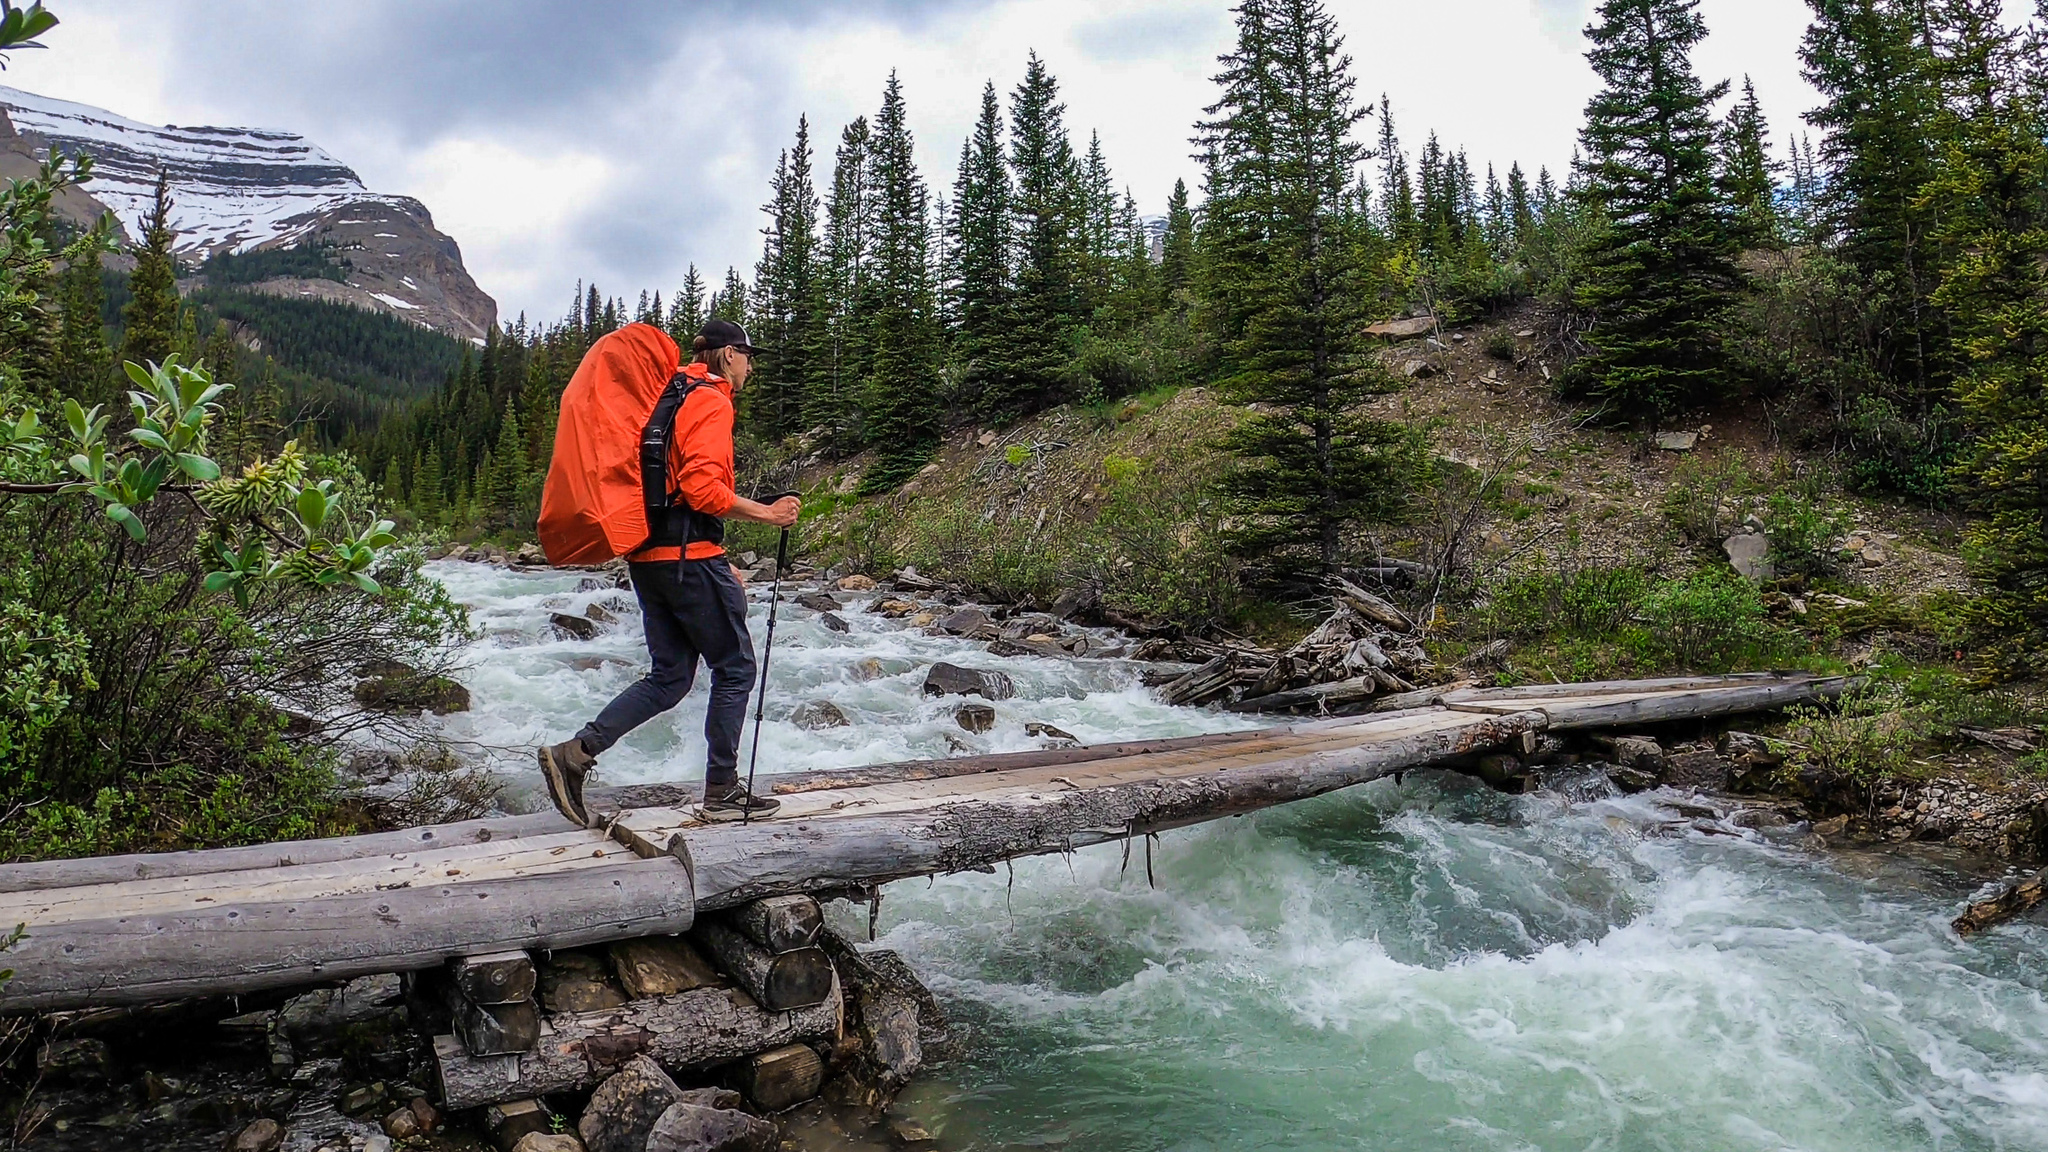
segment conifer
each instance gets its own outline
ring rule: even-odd
[[[928,191],[916,168],[901,81],[892,70],[876,120],[869,155],[869,184],[875,200],[872,270],[863,297],[873,358],[862,394],[866,439],[877,451],[877,461],[862,480],[865,490],[891,490],[920,468],[936,445],[942,422],[937,395],[937,351],[933,321],[934,297],[928,264]]]
[[[1176,179],[1168,204],[1164,230],[1161,239],[1161,257],[1157,272],[1162,307],[1183,311],[1188,307],[1187,293],[1191,290],[1195,242],[1194,218],[1189,206],[1188,191],[1184,180]]]
[[[438,445],[430,445],[424,454],[414,465],[414,478],[410,496],[413,510],[423,522],[430,524],[439,523],[444,508],[445,490],[441,457]]]
[[[704,282],[696,266],[693,262],[688,268],[682,288],[674,295],[667,321],[668,332],[686,352],[707,319],[704,304]]]
[[[180,309],[176,284],[176,265],[173,250],[176,234],[170,223],[171,200],[167,171],[160,170],[149,215],[143,221],[141,246],[135,252],[136,264],[130,278],[131,299],[123,311],[123,341],[119,359],[140,364],[160,363],[175,349]]]
[[[1715,175],[1713,104],[1726,93],[1727,84],[1703,85],[1693,69],[1689,53],[1707,34],[1695,0],[1602,0],[1589,34],[1588,58],[1604,85],[1588,104],[1582,138],[1587,154],[1585,199],[1605,215],[1606,229],[1585,257],[1588,272],[1578,300],[1594,319],[1586,340],[1590,351],[1572,369],[1577,386],[1614,404],[1621,415],[1653,428],[1664,414],[1723,392],[1728,382],[1721,336],[1741,282],[1735,262],[1738,246]]]
[[[1783,239],[1777,200],[1781,167],[1771,156],[1766,119],[1751,79],[1745,75],[1742,98],[1732,108],[1723,131],[1721,166],[1723,189],[1734,216],[1735,233],[1746,247],[1774,247]]]
[[[953,305],[964,398],[977,414],[990,414],[988,377],[1000,355],[1008,319],[1011,271],[1011,180],[1004,154],[1002,110],[993,82],[987,82],[983,90],[979,117],[970,136],[963,143],[950,218],[951,250],[949,290]]]
[[[70,260],[58,281],[59,331],[53,376],[60,392],[88,407],[108,399],[111,357],[103,316],[105,298],[99,247],[95,242],[71,247]]]
[[[863,116],[845,125],[835,155],[833,182],[827,203],[824,267],[819,286],[817,347],[811,352],[812,378],[806,387],[806,425],[827,429],[836,448],[853,448],[863,441],[858,399],[869,361],[868,318],[860,308],[866,295],[877,201],[871,189],[870,126]]]
[[[817,274],[817,197],[812,176],[812,160],[807,118],[800,118],[795,143],[778,161],[769,202],[763,209],[770,217],[762,256],[756,270],[754,309],[756,317],[754,340],[763,350],[748,390],[750,413],[768,436],[778,437],[798,431],[802,422],[804,383],[809,375],[807,356],[813,341],[815,291],[812,283]]]
[[[1064,105],[1058,101],[1058,83],[1035,52],[1028,57],[1025,77],[1012,94],[1010,113],[1010,162],[1015,188],[1012,204],[1017,250],[1010,325],[1006,328],[1000,367],[992,373],[982,393],[984,416],[998,420],[1016,416],[1053,401],[1059,393],[1066,365],[1069,333],[1079,317],[1082,304],[1079,263],[1082,202],[1078,168],[1064,122]]]

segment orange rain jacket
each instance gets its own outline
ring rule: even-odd
[[[639,465],[639,437],[660,395],[679,367],[681,354],[675,342],[659,328],[638,322],[601,337],[588,351],[564,392],[537,533],[552,565],[598,565],[625,554],[647,539],[648,529]],[[731,385],[696,363],[681,368],[707,383],[691,391],[678,413],[670,453],[670,475],[684,499],[699,512],[722,517],[735,501]],[[720,545],[699,540],[688,547],[691,559],[710,559],[724,554]],[[673,545],[632,555],[633,560],[676,560],[678,550]]]

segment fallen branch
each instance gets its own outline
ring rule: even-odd
[[[2048,896],[2048,870],[2008,887],[1995,896],[1969,904],[1952,922],[1951,926],[1958,935],[1967,938],[2027,913]]]

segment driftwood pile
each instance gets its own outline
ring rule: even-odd
[[[1395,605],[1339,576],[1327,585],[1334,610],[1321,624],[1296,644],[1281,653],[1244,646],[1223,650],[1207,662],[1159,688],[1167,703],[1191,705],[1219,704],[1230,711],[1338,715],[1369,710],[1388,696],[1410,693],[1441,678],[1419,644],[1417,623]]]

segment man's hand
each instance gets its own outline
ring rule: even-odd
[[[786,496],[768,507],[768,515],[764,521],[778,527],[786,528],[794,525],[800,517],[801,503],[797,496]]]

